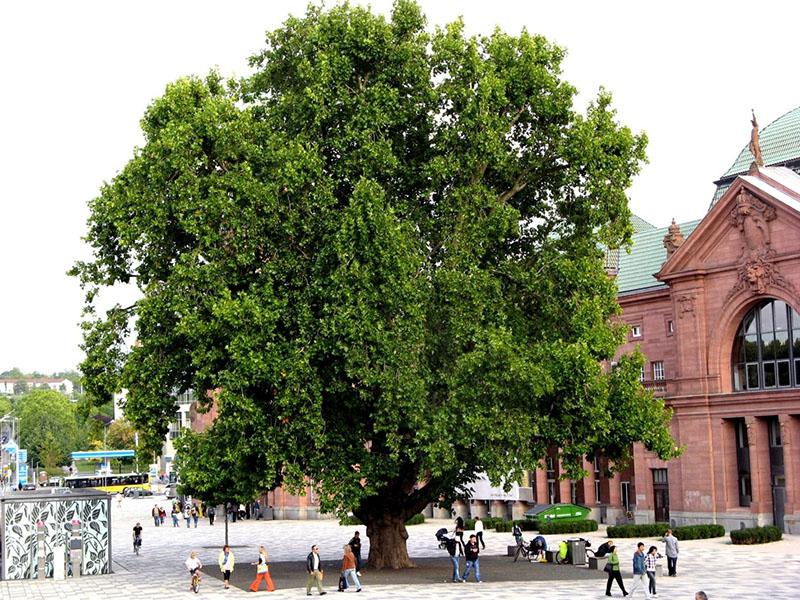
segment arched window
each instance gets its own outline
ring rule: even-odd
[[[754,307],[746,314],[738,331],[733,350],[733,384],[736,391],[789,387],[800,387],[800,314],[781,300],[768,300]]]

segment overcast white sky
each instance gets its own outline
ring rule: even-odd
[[[0,9],[0,60],[3,82],[0,92],[0,282],[0,371],[13,367],[47,372],[76,367],[81,360],[79,323],[82,298],[77,282],[64,274],[74,261],[87,253],[80,239],[85,230],[88,200],[123,166],[141,140],[138,122],[148,104],[173,80],[185,74],[204,74],[215,64],[226,76],[247,74],[246,58],[263,46],[264,32],[279,26],[289,13],[303,14],[307,1],[103,1],[6,2]],[[580,90],[584,103],[602,85],[612,91],[621,122],[649,135],[649,161],[630,192],[632,210],[655,225],[666,225],[673,216],[683,222],[705,214],[714,189],[711,182],[727,170],[749,138],[749,110],[754,107],[762,127],[800,104],[800,79],[797,75],[799,2],[766,2],[520,1],[421,1],[430,25],[443,24],[462,14],[470,32],[489,32],[496,25],[511,33],[525,27],[568,48],[564,77]],[[388,13],[392,2],[372,1],[375,10]]]

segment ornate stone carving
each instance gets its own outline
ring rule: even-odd
[[[771,286],[783,289],[796,297],[797,293],[794,287],[779,271],[776,265],[766,258],[759,257],[754,260],[749,261],[739,267],[737,281],[726,297],[726,303],[733,297],[743,290],[748,290],[755,295],[765,295]]]
[[[680,229],[673,218],[672,222],[668,229],[668,232],[663,239],[663,244],[667,251],[667,260],[671,257],[684,242],[684,238]]]
[[[730,216],[731,223],[739,230],[742,240],[740,259],[752,260],[759,257],[770,258],[774,255],[771,245],[769,222],[777,218],[774,208],[758,199],[743,188],[737,195],[735,206],[731,209]]]
[[[677,298],[678,310],[679,318],[683,318],[687,314],[694,313],[695,307],[695,300],[696,296],[693,294],[683,294]]]

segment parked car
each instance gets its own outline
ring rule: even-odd
[[[36,484],[32,483],[28,483],[24,485],[23,484],[22,490],[25,491],[29,491],[36,490],[37,488]]]
[[[133,487],[123,489],[123,496],[128,497],[135,497],[152,496],[153,494],[152,490]]]

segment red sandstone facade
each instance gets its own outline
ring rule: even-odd
[[[792,533],[800,532],[800,371],[788,378],[787,361],[778,361],[783,381],[776,381],[772,358],[746,372],[756,378],[750,390],[734,377],[741,351],[737,343],[747,313],[775,301],[774,318],[783,320],[782,303],[800,312],[800,177],[787,169],[760,168],[736,180],[683,244],[667,260],[656,277],[667,286],[619,297],[624,319],[636,334],[619,350],[626,353],[638,345],[647,359],[644,382],[673,409],[672,435],[686,450],[681,458],[666,463],[637,446],[630,475],[632,490],[630,509],[638,523],[664,519],[674,523],[715,522],[732,528],[773,523]],[[791,373],[800,365],[800,343],[795,342],[796,351],[789,356]],[[618,476],[609,487],[617,487]],[[770,317],[765,311],[764,327]]]

